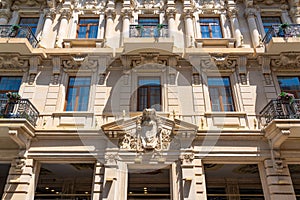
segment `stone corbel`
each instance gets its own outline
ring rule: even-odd
[[[31,85],[33,85],[35,81],[36,76],[38,71],[38,67],[40,64],[40,58],[36,56],[32,57],[30,57],[29,62],[30,65],[29,74],[28,84]]]
[[[194,85],[200,85],[201,81],[201,77],[199,71],[200,70],[197,70],[194,66],[193,68],[192,81]]]
[[[119,153],[106,153],[104,157],[105,161],[105,165],[112,166],[116,166],[118,161],[119,159],[120,161],[120,158],[118,154]]]
[[[0,70],[3,71],[20,71],[24,72],[28,70],[29,64],[28,60],[22,59],[21,60],[19,55],[11,54],[13,55],[0,55]]]
[[[240,77],[241,83],[242,85],[246,85],[247,83],[247,57],[245,56],[240,56],[238,60],[238,72]]]
[[[167,67],[169,68],[168,73],[169,71],[169,84],[174,85],[175,85],[176,79],[176,72],[177,72],[176,68],[175,68],[171,66]]]
[[[180,155],[180,159],[183,165],[191,165],[193,162],[195,158],[195,154],[192,152],[188,152],[184,153]]]
[[[52,74],[53,72],[52,84],[55,85],[59,84],[59,82],[61,71],[61,60],[59,56],[54,56],[52,59],[53,66],[53,70]]]
[[[17,143],[21,150],[22,149],[26,149],[26,148],[28,144],[26,140],[26,139],[20,137],[20,134],[18,134],[18,130],[9,130],[8,135],[9,133],[10,138],[15,142]]]
[[[271,80],[271,75],[270,62],[270,58],[268,57],[262,57],[262,70],[266,85],[271,85],[272,81]]]
[[[101,85],[103,85],[105,82],[105,78],[107,73],[107,69],[109,64],[110,58],[109,56],[105,56],[107,57],[102,57],[98,59],[98,66],[99,82],[97,82]]]
[[[271,157],[273,165],[273,169],[278,173],[282,173],[283,169],[283,160],[281,159],[280,150],[282,143],[288,138],[290,134],[290,130],[288,129],[281,129],[280,132],[271,138],[269,138],[269,143],[271,151]]]

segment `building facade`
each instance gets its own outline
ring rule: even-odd
[[[242,0],[238,1],[208,0],[125,0],[121,1],[101,0],[0,0],[0,104],[1,108],[0,129],[0,196],[5,200],[36,200],[53,199],[86,200],[131,200],[135,199],[186,200],[204,199],[213,200],[300,200],[300,122],[299,117],[300,93],[300,3],[296,0]]]

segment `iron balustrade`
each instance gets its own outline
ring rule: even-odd
[[[282,25],[272,25],[271,27],[266,34],[262,41],[264,44],[268,44],[272,38],[273,37],[282,37],[285,39],[289,38],[290,37],[300,37],[300,24],[289,24],[284,26]]]
[[[36,48],[38,44],[38,41],[32,31],[30,27],[25,26],[9,25],[0,25],[0,38],[27,38],[32,47]]]
[[[0,116],[3,118],[23,118],[27,120],[34,126],[36,126],[36,124],[39,114],[38,110],[35,107],[28,99],[22,99],[11,101],[10,102],[7,98],[5,99],[1,98],[4,95],[1,95],[0,97],[0,106],[1,111]]]
[[[276,100],[271,100],[262,110],[260,113],[260,118],[263,125],[265,125],[269,124],[272,120],[277,119],[300,119],[300,99],[294,99],[292,102],[284,100],[274,99]]]
[[[168,25],[148,25],[144,24],[142,25],[130,25],[129,36],[130,37],[168,37]]]

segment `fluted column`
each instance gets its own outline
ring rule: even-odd
[[[111,47],[113,44],[112,37],[113,39],[114,31],[114,20],[115,14],[114,10],[110,9],[106,11],[106,23],[105,34],[106,44]]]
[[[168,9],[167,10],[167,14],[166,12],[168,19],[168,31],[169,31],[168,33],[170,38],[174,38],[174,34],[176,30],[175,17],[176,12],[175,8],[170,9],[172,8]]]
[[[122,29],[123,33],[123,38],[129,38],[130,24],[131,12],[132,11],[128,8],[122,10],[123,21],[123,25]]]
[[[61,14],[60,25],[60,26],[57,38],[56,47],[62,47],[62,44],[63,40],[66,36],[66,35],[68,28],[68,22],[70,18],[71,14],[69,10],[63,10]]]
[[[230,19],[230,21],[232,25],[232,30],[234,37],[236,40],[236,47],[240,47],[242,44],[243,37],[241,33],[239,24],[238,20],[237,15],[238,10],[236,9],[232,9],[228,12]]]
[[[56,13],[54,10],[51,9],[47,11],[45,15],[45,20],[43,30],[40,46],[45,47],[49,46],[47,44],[49,41],[49,34],[51,33],[51,29],[53,21],[55,17]]]
[[[193,36],[194,32],[192,15],[192,11],[191,9],[187,9],[183,12],[185,12],[185,26],[186,42],[186,47],[190,47],[194,46],[193,44],[194,38]]]
[[[105,12],[102,10],[101,9],[99,16],[99,28],[97,38],[99,39],[103,39],[104,37],[105,21]]]
[[[290,18],[287,9],[288,11],[289,7],[288,5],[282,5],[281,8],[282,9],[281,18],[282,18],[284,23],[291,23],[291,19]]]
[[[247,9],[246,12],[246,16],[248,23],[249,28],[252,41],[253,47],[256,48],[259,44],[260,43],[259,38],[259,32],[256,24],[255,15],[255,10],[253,9]]]

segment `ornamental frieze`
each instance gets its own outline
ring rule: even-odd
[[[24,59],[22,59],[17,55],[0,55],[0,70],[3,71],[27,71],[29,67],[29,61]]]
[[[299,53],[295,53],[291,52],[292,53],[281,53],[280,57],[275,58],[271,59],[271,66],[275,71],[287,69],[293,70],[298,69],[299,71],[300,67],[300,55]]]
[[[18,10],[24,8],[44,8],[46,5],[46,1],[44,0],[18,0],[14,1],[14,2],[12,6],[12,10]]]
[[[74,71],[76,72],[80,70],[81,71],[87,71],[92,70],[90,71],[96,72],[98,65],[98,60],[87,57],[89,56],[83,55],[78,55],[63,59],[62,58],[62,62],[63,70],[66,71],[71,72],[69,71]]]

